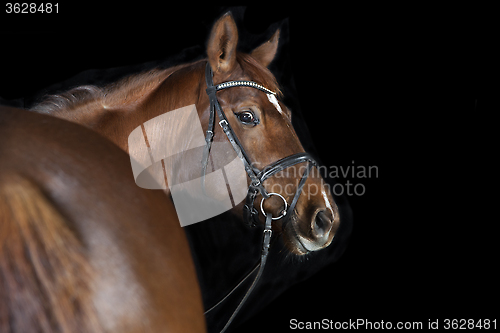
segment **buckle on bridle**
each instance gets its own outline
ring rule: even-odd
[[[250,186],[251,186],[257,189],[261,184],[260,180],[256,179],[253,179]]]
[[[206,136],[205,141],[207,142],[212,141],[212,139],[214,135],[213,131],[209,130],[206,131]]]

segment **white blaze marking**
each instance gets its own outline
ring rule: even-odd
[[[268,100],[275,106],[278,111],[278,112],[282,114],[283,112],[279,104],[279,103],[274,94],[267,94]]]
[[[321,191],[323,198],[325,202],[326,207],[329,209],[332,215],[332,223],[335,217],[332,207],[329,201],[326,193],[323,186]]]

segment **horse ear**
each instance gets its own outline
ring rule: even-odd
[[[277,51],[280,32],[279,28],[269,40],[258,47],[252,51],[251,56],[264,66],[267,67],[271,63],[275,56]]]
[[[207,50],[208,59],[214,72],[223,73],[232,70],[236,63],[236,51],[238,40],[238,32],[236,24],[230,12],[228,12],[217,21],[212,29],[209,39]]]

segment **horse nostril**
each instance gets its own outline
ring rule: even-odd
[[[313,235],[317,238],[323,238],[330,230],[332,226],[332,222],[325,212],[326,211],[319,211],[316,215],[313,222],[312,229]]]

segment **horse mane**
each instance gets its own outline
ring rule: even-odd
[[[278,96],[282,96],[282,93],[278,84],[275,77],[267,67],[265,67],[249,54],[238,52],[237,55],[237,62],[239,63],[243,70],[252,80],[277,93]]]
[[[99,87],[92,85],[85,85],[79,86],[58,94],[50,95],[45,96],[42,101],[31,108],[32,111],[49,114],[59,111],[70,111],[75,109],[84,107],[89,110],[118,108],[122,106],[134,104],[142,99],[146,95],[157,87],[174,72],[185,67],[201,62],[205,62],[205,59],[194,62],[176,66],[165,69],[155,69],[137,74],[133,74],[122,79],[116,82],[103,87]],[[275,77],[267,68],[263,66],[249,54],[237,52],[237,61],[240,65],[245,73],[250,76],[252,80],[275,92],[281,97],[281,91]]]
[[[90,286],[94,272],[84,254],[84,248],[81,242],[67,226],[63,216],[59,213],[36,185],[25,177],[15,174],[7,174],[0,182],[0,332],[103,332],[92,302]]]
[[[58,94],[50,95],[46,95],[42,101],[30,109],[32,111],[49,114],[63,110],[68,111],[83,107],[91,109],[98,107],[106,109],[131,104],[138,101],[146,94],[151,91],[159,85],[171,74],[175,71],[188,65],[181,65],[165,69],[154,69],[136,74],[130,75],[118,81],[103,87],[91,85],[84,85],[75,87],[67,91]]]
[[[46,95],[42,101],[30,109],[32,111],[49,114],[56,111],[64,109],[72,109],[99,98],[102,96],[102,88],[91,85],[82,85],[84,86],[79,86],[62,93],[53,95]]]

